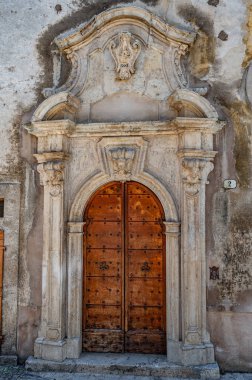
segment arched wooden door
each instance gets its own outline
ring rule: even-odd
[[[83,301],[83,351],[110,352],[166,353],[165,320],[165,236],[163,232],[163,224],[164,216],[162,207],[156,196],[147,188],[141,184],[134,182],[113,182],[99,189],[94,195],[87,206],[85,214],[84,239],[84,278]]]

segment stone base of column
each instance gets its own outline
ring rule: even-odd
[[[209,344],[203,344],[198,346],[190,345],[186,345],[182,346],[182,364],[187,365],[200,365],[211,364],[215,363],[214,354],[214,348],[212,344],[208,343]]]
[[[167,357],[168,361],[172,363],[186,365],[186,366],[191,365],[200,365],[213,364],[215,363],[214,354],[214,346],[210,343],[198,345],[184,345],[183,343],[174,341],[168,340],[167,345]]]
[[[82,340],[79,336],[78,338],[68,338],[67,341],[67,358],[72,359],[77,359],[79,358],[82,351]]]
[[[55,361],[61,362],[65,360],[66,359],[67,351],[67,347],[66,340],[61,340],[57,341],[49,340],[45,338],[37,338],[34,344],[34,357],[39,359]]]

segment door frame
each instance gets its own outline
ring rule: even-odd
[[[75,198],[70,211],[70,216],[68,224],[68,247],[67,268],[68,272],[67,311],[67,357],[72,358],[78,357],[82,351],[82,302],[83,280],[83,229],[85,222],[83,222],[83,216],[87,205],[92,195],[102,186],[110,182],[116,181],[120,181],[119,176],[113,177],[99,173],[90,179],[80,190]],[[180,323],[179,302],[180,298],[179,289],[179,254],[180,224],[178,220],[178,215],[177,208],[170,193],[157,179],[146,173],[142,173],[132,177],[128,180],[138,182],[144,185],[151,190],[158,199],[163,208],[165,216],[164,224],[166,237],[166,255],[165,259],[166,263],[166,327],[167,353],[168,359],[172,351],[174,354],[174,342],[178,344],[177,350],[179,349],[180,331]]]

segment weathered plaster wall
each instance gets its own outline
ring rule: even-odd
[[[34,340],[40,320],[41,292],[41,276],[40,267],[42,251],[42,207],[43,201],[32,155],[35,151],[35,141],[22,130],[22,123],[29,122],[33,110],[43,99],[41,93],[42,87],[52,87],[58,81],[57,72],[53,77],[53,69],[50,44],[56,36],[91,18],[95,14],[111,6],[128,3],[147,8],[172,24],[199,32],[190,53],[189,61],[184,63],[190,74],[190,86],[208,86],[207,97],[217,109],[221,118],[227,120],[227,127],[215,141],[220,153],[216,159],[215,171],[211,173],[207,193],[207,241],[208,267],[219,266],[220,280],[208,280],[208,295],[209,325],[214,341],[217,345],[216,354],[220,364],[225,369],[248,369],[251,356],[246,345],[242,343],[247,331],[251,330],[252,295],[251,266],[252,237],[251,200],[252,175],[251,134],[251,95],[252,71],[249,67],[251,54],[251,2],[243,0],[165,0],[133,1],[63,0],[58,2],[50,0],[40,2],[12,0],[11,2],[1,2],[1,72],[0,95],[1,108],[0,135],[0,196],[6,196],[7,213],[1,225],[6,231],[6,251],[3,312],[5,316],[13,315],[4,320],[4,333],[6,337],[2,353],[15,353],[17,348],[21,359],[32,353]],[[222,184],[225,178],[236,178],[239,184],[236,190],[225,191]],[[153,155],[151,164],[155,170],[155,160],[165,160],[153,144]],[[63,83],[69,71],[69,65],[65,64],[59,83]],[[19,197],[19,185],[8,185],[4,182],[21,182],[21,192]],[[16,322],[18,327],[16,343]],[[17,267],[18,271],[18,290],[17,285]]]

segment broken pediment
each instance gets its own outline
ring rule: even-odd
[[[129,108],[126,99],[131,103],[137,98],[140,104],[146,102],[146,109],[151,101],[157,103],[157,108],[161,109],[161,113],[168,117],[171,108],[167,100],[175,90],[188,87],[186,75],[181,64],[181,59],[186,53],[188,48],[195,38],[195,34],[169,25],[149,11],[137,7],[132,6],[114,8],[101,13],[85,24],[80,26],[74,31],[60,35],[54,41],[61,54],[65,55],[72,65],[71,71],[68,79],[64,85],[43,90],[46,98],[59,93],[68,93],[80,100],[80,106],[76,118],[80,123],[100,119],[99,115],[93,113],[95,109],[102,109],[101,104],[106,104],[106,99],[117,97],[125,101],[118,105],[118,112],[123,112]],[[106,111],[107,117],[104,121],[112,119],[120,120],[119,116],[114,115],[114,110],[109,116],[109,107]],[[156,111],[148,119],[157,119]],[[136,115],[135,120],[140,120]]]

